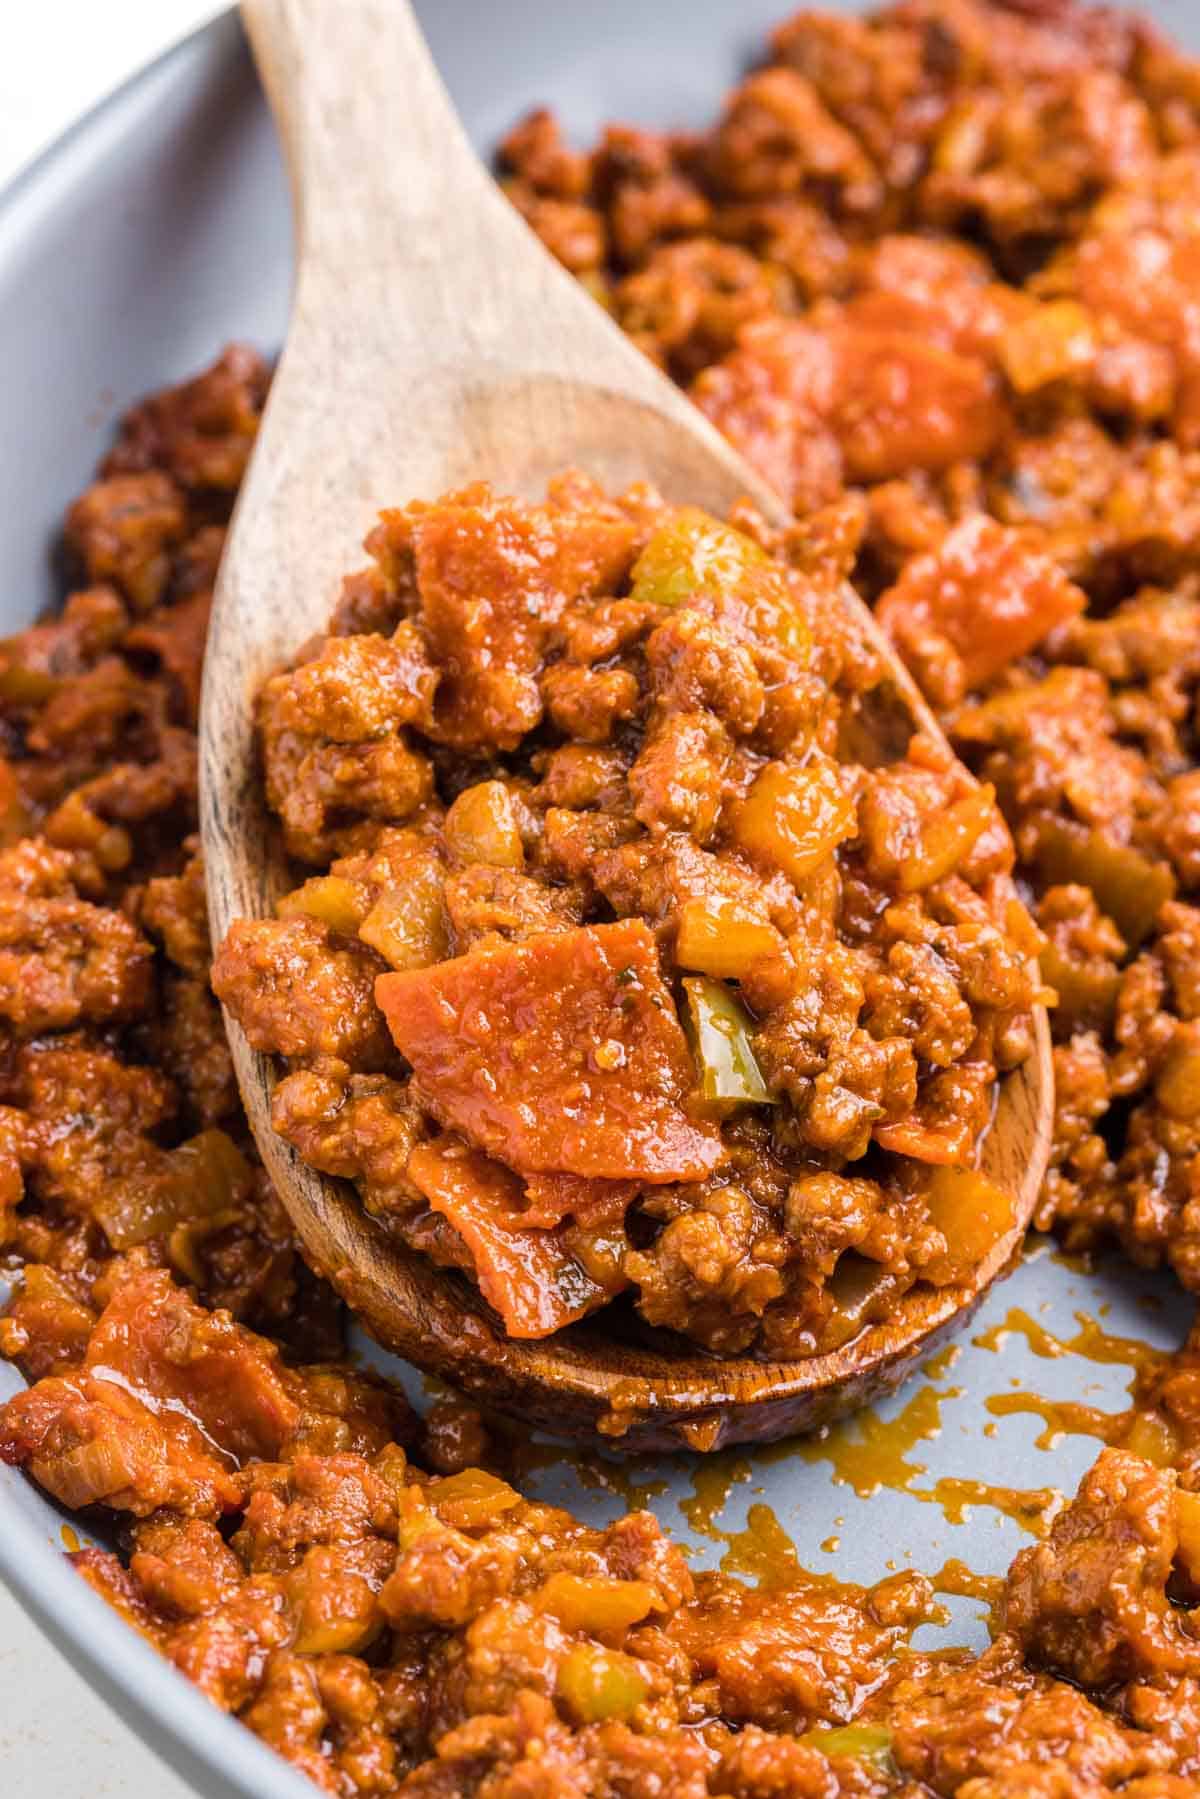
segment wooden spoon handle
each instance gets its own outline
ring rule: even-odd
[[[410,307],[422,286],[414,271],[478,257],[477,208],[487,207],[489,231],[504,216],[491,182],[470,145],[407,0],[242,0],[241,14],[278,126],[290,172],[301,270],[317,262],[339,273],[348,287],[364,271],[404,271],[404,305]]]
[[[758,477],[541,244],[492,179],[466,137],[407,0],[243,0],[242,14],[291,167],[299,267],[289,333],[264,431],[275,473],[252,475],[256,492],[268,481],[286,489],[298,458],[330,547],[338,538],[335,509],[316,500],[327,489],[359,538],[375,506],[428,492],[427,469],[438,468],[440,488],[484,475],[517,492],[538,493],[551,471],[576,463],[614,487],[648,476],[674,497],[725,511],[738,495],[751,492],[772,516],[788,516]],[[287,434],[275,420],[287,394]]]

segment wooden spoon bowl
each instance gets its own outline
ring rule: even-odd
[[[437,494],[482,477],[530,499],[564,466],[579,466],[614,491],[648,478],[673,502],[699,505],[721,517],[745,495],[781,524],[788,509],[542,248],[473,156],[404,0],[244,0],[243,13],[283,137],[293,177],[299,260],[291,326],[223,560],[209,641],[201,724],[201,811],[212,935],[219,942],[235,917],[267,916],[292,882],[272,844],[253,739],[254,694],[327,620],[340,576],[358,561],[362,538],[382,506]],[[615,1340],[600,1318],[541,1342],[511,1341],[470,1283],[400,1246],[365,1211],[353,1187],[313,1173],[270,1126],[274,1065],[251,1050],[232,1018],[226,1021],[243,1100],[261,1153],[309,1258],[386,1348],[532,1425],[633,1450],[713,1447],[806,1431],[886,1390],[969,1314],[1017,1251],[1033,1210],[1049,1151],[1052,1080],[1046,1017],[1037,1012],[1034,1055],[1002,1083],[979,1167],[1013,1197],[1012,1222],[962,1287],[911,1290],[888,1323],[871,1326],[836,1353],[795,1361],[722,1360]],[[889,667],[884,706],[909,729],[940,735],[927,706],[855,595],[845,597]]]

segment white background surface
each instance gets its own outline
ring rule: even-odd
[[[0,0],[0,17],[3,21],[3,49],[0,55],[0,184],[6,183],[18,167],[59,134],[65,126],[145,62],[222,9],[227,0],[98,0]]]
[[[218,0],[31,0],[0,0],[4,48],[0,58],[0,186],[75,118],[149,59],[222,8]],[[0,1586],[0,1789],[12,1799],[195,1799],[190,1790],[172,1776],[57,1654]]]

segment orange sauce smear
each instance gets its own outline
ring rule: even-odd
[[[1182,1445],[1172,1422],[1154,1407],[1136,1403],[1136,1391],[1157,1377],[1172,1359],[1169,1354],[1138,1339],[1111,1334],[1096,1320],[1083,1313],[1075,1313],[1079,1329],[1070,1337],[1058,1337],[1020,1308],[1012,1308],[1002,1322],[973,1339],[978,1346],[998,1353],[1011,1333],[1024,1336],[1032,1352],[1045,1360],[1073,1354],[1095,1364],[1124,1366],[1131,1370],[1130,1390],[1135,1403],[1115,1413],[1082,1402],[1053,1399],[1023,1390],[992,1395],[984,1402],[991,1416],[1033,1415],[1042,1421],[1043,1429],[1035,1440],[1037,1448],[1051,1452],[1066,1435],[1090,1436],[1108,1446],[1128,1449],[1159,1467],[1170,1467],[1177,1461]]]
[[[963,1525],[972,1507],[983,1506],[998,1511],[1028,1533],[1038,1538],[1048,1537],[1054,1519],[1066,1504],[1065,1496],[1056,1488],[1018,1489],[961,1477],[941,1477],[930,1490],[909,1489],[918,1500],[939,1504],[949,1524]]]
[[[1010,1335],[1017,1334],[1024,1336],[1032,1353],[1044,1359],[1056,1359],[1066,1355],[1076,1355],[1096,1364],[1126,1366],[1143,1376],[1158,1372],[1170,1358],[1168,1354],[1138,1339],[1120,1336],[1106,1331],[1098,1321],[1081,1312],[1074,1314],[1080,1329],[1071,1337],[1059,1337],[1021,1308],[1015,1307],[1009,1310],[1002,1322],[989,1328],[972,1339],[976,1346],[998,1353]]]
[[[797,1454],[810,1463],[829,1462],[834,1482],[850,1486],[859,1498],[868,1499],[881,1488],[906,1493],[918,1501],[939,1506],[950,1525],[963,1525],[971,1508],[984,1505],[999,1512],[1033,1536],[1044,1537],[1064,1503],[1063,1496],[1054,1488],[1019,1489],[951,1475],[939,1478],[929,1487],[918,1484],[928,1465],[912,1456],[916,1446],[941,1434],[941,1410],[945,1401],[960,1396],[962,1388],[932,1385],[953,1365],[954,1358],[943,1351],[924,1367],[928,1383],[918,1389],[897,1414],[887,1420],[870,1411],[855,1416],[796,1446]]]
[[[750,1504],[741,1529],[725,1529],[718,1522],[734,1487],[752,1480],[755,1468],[742,1452],[731,1451],[705,1458],[693,1467],[690,1474],[691,1494],[678,1500],[679,1509],[693,1532],[726,1546],[719,1565],[722,1572],[749,1578],[756,1587],[767,1590],[793,1584],[800,1579],[821,1581],[831,1577],[806,1573],[800,1565],[794,1543],[771,1506],[762,1501]],[[781,1460],[795,1452],[797,1445],[787,1442],[758,1451],[758,1464]]]
[[[893,1418],[885,1419],[870,1411],[860,1413],[795,1446],[800,1457],[811,1465],[823,1461],[830,1463],[834,1482],[850,1486],[859,1498],[868,1498],[881,1488],[913,1493],[913,1483],[926,1472],[926,1464],[909,1458],[918,1444],[937,1436],[941,1428],[941,1407],[946,1399],[958,1396],[960,1388],[920,1387]]]
[[[721,1537],[716,1524],[735,1485],[749,1482],[754,1471],[743,1455],[733,1452],[709,1457],[695,1466],[690,1475],[692,1494],[678,1501],[679,1509],[692,1529],[714,1541]]]
[[[935,1592],[948,1596],[963,1597],[982,1601],[986,1609],[984,1614],[993,1634],[1001,1627],[1006,1582],[1003,1576],[977,1574],[958,1558],[948,1558],[937,1572],[929,1576]]]
[[[1089,1436],[1108,1446],[1128,1449],[1160,1468],[1172,1467],[1179,1456],[1180,1442],[1169,1421],[1156,1412],[1131,1407],[1114,1414],[1082,1403],[1055,1400],[1031,1393],[1015,1392],[993,1395],[985,1401],[988,1412],[998,1417],[1027,1414],[1041,1418],[1044,1428],[1035,1440],[1036,1448],[1053,1451],[1066,1435]]]
[[[810,1583],[819,1583],[831,1577],[809,1573],[801,1568],[794,1543],[769,1505],[758,1501],[748,1508],[746,1522],[742,1530],[720,1533],[728,1545],[719,1565],[722,1572],[747,1577],[758,1590],[767,1591],[793,1585],[800,1580]]]

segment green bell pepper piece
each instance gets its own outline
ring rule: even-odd
[[[706,975],[684,979],[694,1051],[701,1070],[701,1093],[705,1100],[716,1106],[729,1109],[742,1104],[774,1104],[776,1099],[766,1084],[751,1044],[752,1020],[734,991],[726,983]]]
[[[865,1723],[848,1725],[838,1728],[812,1730],[801,1737],[801,1741],[828,1756],[852,1758],[865,1762],[885,1775],[896,1775],[898,1771],[892,1753],[892,1733],[885,1725]]]

